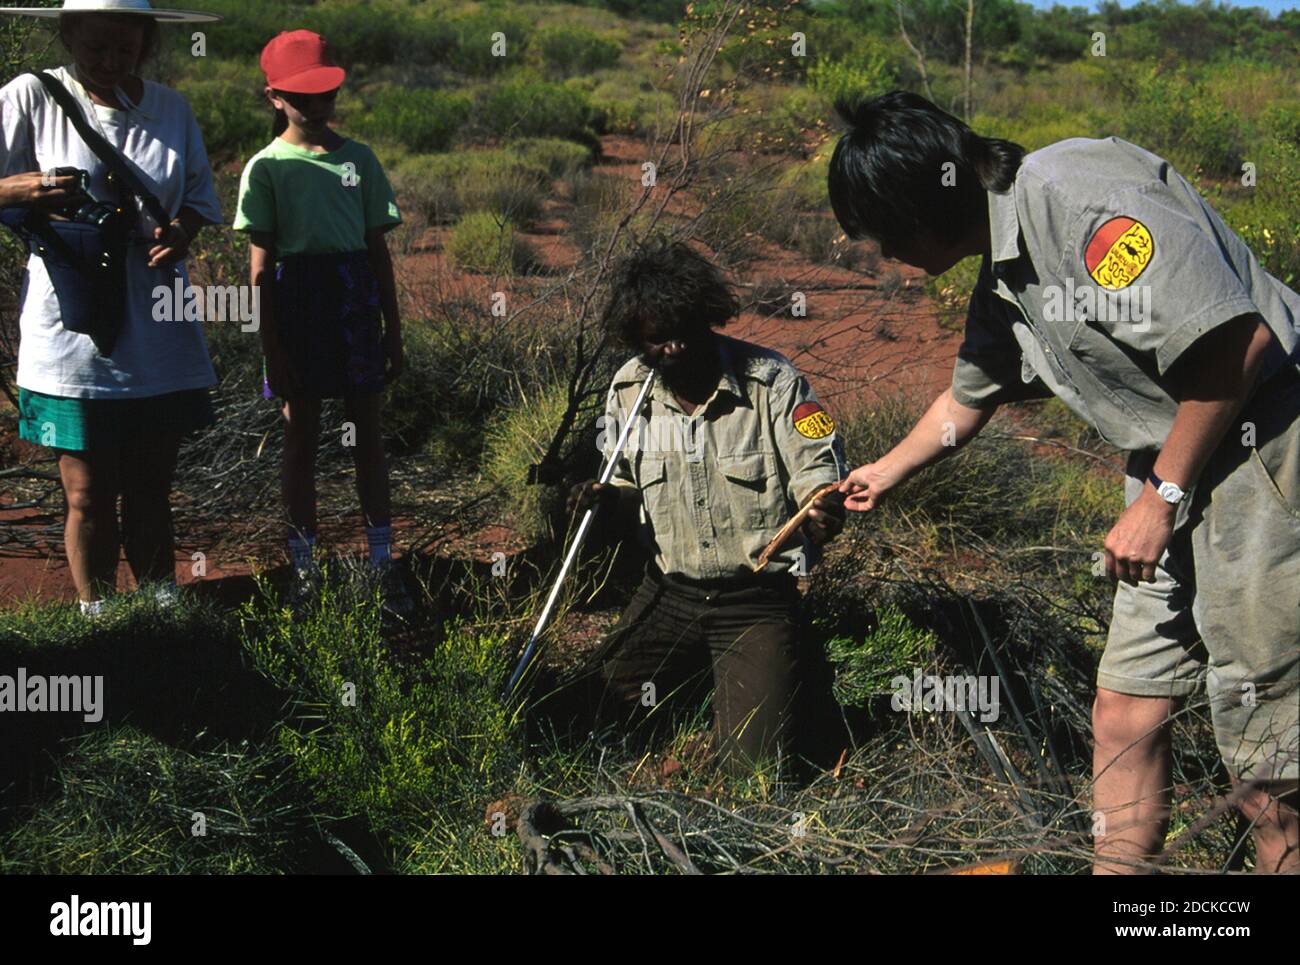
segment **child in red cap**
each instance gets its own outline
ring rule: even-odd
[[[288,547],[298,578],[294,593],[299,602],[314,589],[316,569],[312,559],[316,526],[315,456],[319,440],[321,399],[343,398],[346,421],[355,425],[355,439],[344,439],[351,446],[372,564],[384,577],[388,610],[404,615],[413,605],[392,567],[390,495],[380,416],[383,387],[401,373],[403,358],[394,272],[383,234],[401,222],[391,187],[372,149],[328,127],[345,71],[334,64],[324,38],[308,30],[279,33],[263,50],[260,63],[267,80],[266,95],[275,109],[274,139],[250,160],[243,171],[234,228],[251,234],[251,282],[259,294],[266,391],[282,399],[286,433],[282,481],[289,526]]]

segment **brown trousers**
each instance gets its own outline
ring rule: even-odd
[[[598,716],[602,722],[646,726],[653,734],[678,711],[695,709],[713,690],[713,747],[724,764],[739,771],[779,756],[788,749],[796,688],[799,591],[793,577],[784,574],[708,586],[660,576],[653,564],[598,654],[604,686]]]

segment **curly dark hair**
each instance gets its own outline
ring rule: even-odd
[[[684,334],[706,327],[722,327],[739,312],[737,301],[718,268],[683,242],[669,242],[660,239],[645,244],[619,261],[611,271],[610,292],[602,317],[607,332],[626,348],[639,348],[645,326],[651,323],[659,332]]]

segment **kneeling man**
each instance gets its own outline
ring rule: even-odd
[[[671,695],[696,695],[713,683],[714,750],[723,763],[740,770],[779,756],[790,740],[792,702],[797,688],[799,592],[796,579],[844,525],[843,497],[834,491],[815,499],[803,523],[762,566],[765,547],[816,492],[844,478],[847,469],[834,423],[797,370],[779,353],[714,332],[738,312],[734,298],[715,267],[681,243],[655,246],[627,258],[615,271],[604,319],[610,335],[638,353],[615,374],[607,402],[602,436],[608,457],[651,369],[657,374],[607,486],[588,481],[573,488],[570,504],[577,510],[596,503],[606,523],[635,514],[652,555],[644,580],[599,653],[604,689],[602,719],[655,717]]]

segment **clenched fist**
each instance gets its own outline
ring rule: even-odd
[[[593,479],[589,479],[572,487],[567,503],[567,509],[571,516],[581,513],[594,506],[598,512],[608,512],[617,506],[619,497],[618,487],[612,484],[602,484]]]

